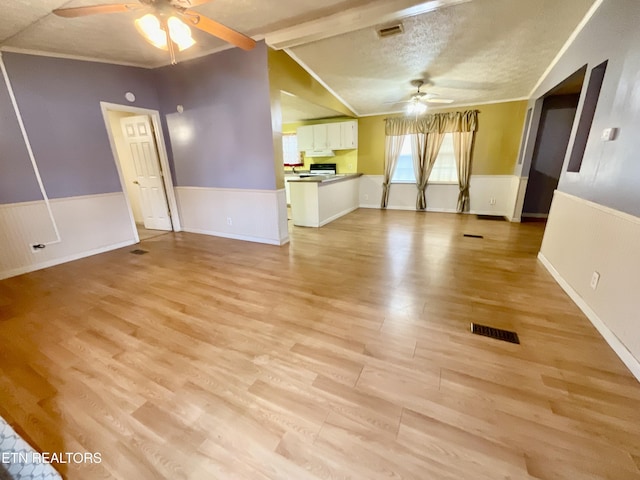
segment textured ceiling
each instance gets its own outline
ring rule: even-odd
[[[169,63],[167,53],[152,47],[135,31],[133,20],[141,15],[133,12],[92,16],[72,19],[61,18],[51,14],[52,9],[107,3],[118,3],[118,0],[0,0],[0,46],[16,49],[48,52],[151,67]],[[197,7],[195,10],[247,35],[259,38],[270,32],[341,11],[345,9],[368,4],[371,0],[270,0],[215,0],[210,3]],[[194,37],[197,41],[197,45],[179,55],[179,60],[183,60],[226,47],[226,43],[196,30]],[[124,3],[135,3],[135,0],[129,0]]]
[[[292,48],[291,53],[307,67],[359,115],[400,111],[404,105],[392,103],[407,99],[414,90],[410,85],[411,79],[424,78],[429,80],[426,91],[455,100],[454,105],[475,104],[526,97],[595,0],[447,0],[466,2],[403,19],[405,33],[379,40],[373,27],[363,28],[364,24],[356,21],[369,15],[368,25],[372,25],[371,12],[381,12],[381,5],[396,12],[412,5],[443,4],[439,0],[214,0],[195,9],[199,12],[257,39],[294,27],[304,32],[307,24],[326,25],[327,38]],[[169,63],[168,54],[147,44],[135,30],[133,20],[141,14],[132,12],[69,19],[57,17],[50,12],[56,8],[117,2],[113,0],[0,0],[0,47],[17,50],[47,52],[152,67]],[[179,55],[181,61],[227,47],[226,43],[194,29],[195,46]],[[354,31],[329,37],[338,26],[343,33],[345,21]]]
[[[292,52],[360,115],[402,110],[402,105],[392,104],[402,99],[406,100],[414,89],[410,85],[410,79],[427,78],[431,84],[425,90],[456,101],[453,105],[481,103],[526,97],[592,5],[594,0],[472,0],[474,1],[403,19],[405,33],[380,40],[372,27],[292,48]]]
[[[307,120],[320,119],[344,116],[342,113],[314,104],[294,95],[282,93],[281,97],[282,123],[290,123]]]

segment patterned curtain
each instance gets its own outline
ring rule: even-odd
[[[478,110],[471,111],[428,114],[418,118],[400,117],[385,118],[386,151],[382,201],[381,207],[386,208],[389,196],[390,181],[393,175],[402,146],[404,136],[412,135],[412,152],[417,183],[418,193],[416,204],[418,210],[426,210],[426,197],[425,192],[429,176],[438,154],[445,133],[453,133],[454,141],[454,151],[459,181],[458,212],[469,211],[469,182],[471,170],[473,144],[478,121]]]

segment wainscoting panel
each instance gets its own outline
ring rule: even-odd
[[[281,245],[288,242],[286,198],[284,189],[278,190],[254,190],[219,188],[185,187],[175,187],[183,231],[276,245]]]
[[[514,176],[508,175],[472,175],[470,183],[470,213],[494,215],[504,215],[511,219],[513,210],[512,189]],[[426,188],[427,211],[446,212],[456,212],[459,189],[458,184],[431,184]],[[382,191],[383,175],[365,175],[360,178],[360,186],[359,199],[361,208],[379,208]],[[415,184],[393,184],[391,188],[388,209],[415,210],[417,191]]]
[[[44,201],[39,201],[0,205],[0,278],[6,278],[110,250],[135,243],[131,221],[123,192],[56,199],[49,201],[60,232],[61,242],[48,245],[44,249],[33,252],[30,245],[55,241],[55,234]]]
[[[508,202],[512,207],[512,209],[508,216],[509,220],[513,222],[520,222],[521,218],[528,179],[527,177],[523,177],[513,176],[509,193],[510,197]]]
[[[637,286],[640,282],[640,218],[629,215],[556,190],[553,201],[539,257],[565,291],[583,311],[635,376],[640,380],[640,299],[637,294]],[[593,272],[599,272],[600,278],[596,289],[590,288]]]

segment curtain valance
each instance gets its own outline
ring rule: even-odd
[[[456,132],[476,132],[478,110],[470,110],[468,111],[460,112],[440,113],[428,114],[418,118],[400,117],[394,117],[385,119],[385,132],[386,136],[399,136],[418,133],[438,133],[442,134]]]

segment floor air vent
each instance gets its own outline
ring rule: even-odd
[[[464,237],[473,238],[483,239],[484,237],[482,235],[470,234],[463,234]]]
[[[517,333],[510,331],[473,323],[471,323],[471,332],[474,334],[480,335],[508,342],[518,344],[520,343]]]
[[[487,220],[502,221],[506,221],[506,219],[504,216],[496,215],[477,214],[476,217],[480,220]]]
[[[137,255],[142,255],[148,253],[148,251],[140,249],[136,249],[130,252],[131,253]]]

